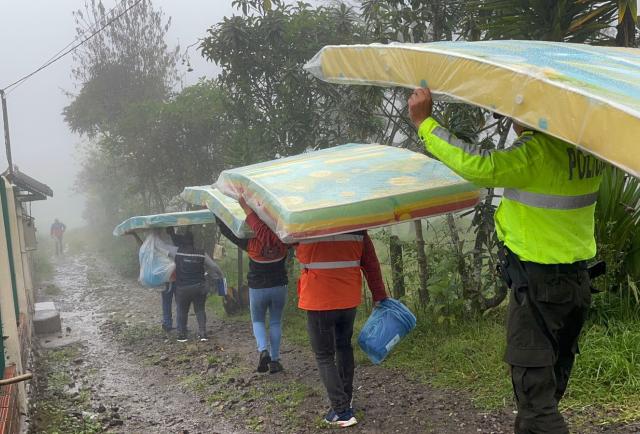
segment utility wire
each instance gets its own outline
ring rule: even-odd
[[[5,87],[1,90],[5,91],[20,84],[42,70],[51,65],[75,50],[86,42],[94,37],[103,30],[121,17],[144,0],[138,0],[129,6],[120,13],[108,21],[98,29],[80,42],[69,49],[60,53],[61,54],[56,55],[46,62],[40,67]]]
[[[69,43],[46,60],[45,63],[52,61],[53,59],[75,43],[77,41],[81,39],[87,32],[92,31],[98,26],[99,22],[94,22],[86,28],[79,34]],[[109,10],[105,15],[107,17],[111,15],[118,8],[126,3],[126,0],[122,0],[122,2],[118,3]],[[4,94],[8,96],[26,82],[26,79],[25,79],[10,89],[10,90]]]

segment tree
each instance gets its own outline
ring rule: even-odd
[[[632,47],[637,46],[635,39],[636,39],[636,27],[638,20],[637,0],[617,0],[618,7],[617,16],[618,14],[618,19],[616,39],[616,45],[626,47]]]
[[[604,43],[612,39],[605,30],[610,28],[617,10],[617,2],[592,0],[481,0],[470,4],[476,3],[485,18],[481,26],[487,39],[523,39],[585,43]]]
[[[170,25],[170,19],[163,23],[163,13],[153,8],[150,0],[143,0],[87,41],[74,55],[77,66],[72,70],[72,76],[81,87],[80,91],[63,111],[65,119],[73,131],[92,136],[99,132],[106,133],[117,123],[120,114],[129,104],[150,101],[158,101],[166,98],[176,81],[176,64],[179,48],[169,49],[164,40]],[[101,0],[85,1],[84,8],[75,12],[76,30],[79,37],[86,37],[86,33],[104,25],[118,13],[120,9],[107,12]],[[133,5],[136,0],[125,0],[119,8],[127,8]]]
[[[396,41],[407,42],[424,42],[446,40],[453,40],[467,11],[464,7],[466,1],[454,0],[362,0],[362,17],[371,25],[370,30],[376,40],[384,43]]]
[[[230,97],[229,114],[242,126],[234,138],[239,148],[246,150],[249,144],[254,152],[271,157],[299,153],[309,148],[321,148],[355,140],[369,141],[381,127],[380,119],[375,116],[380,101],[381,90],[372,88],[338,87],[326,84],[309,76],[301,67],[324,45],[365,42],[364,29],[353,9],[344,5],[313,8],[309,4],[299,3],[293,6],[274,0],[267,9],[262,1],[238,1],[233,3],[242,10],[242,14],[227,18],[210,29],[201,46],[202,54],[222,68],[218,81]]]
[[[109,13],[100,0],[86,0],[83,9],[74,12],[78,37],[85,38],[87,34],[110,23],[74,53],[75,67],[72,74],[81,89],[62,113],[71,130],[90,137],[94,148],[86,153],[81,186],[93,194],[106,197],[117,194],[123,203],[129,203],[127,195],[140,196],[140,208],[148,210],[164,210],[165,201],[154,180],[158,178],[157,169],[148,163],[153,151],[139,138],[127,133],[127,123],[132,116],[132,107],[160,103],[168,97],[176,79],[177,48],[170,50],[164,41],[171,20],[164,21],[162,12],[153,8],[150,0],[127,0]],[[93,176],[104,166],[115,168],[124,174],[107,183],[102,183]],[[126,7],[127,12],[114,20]]]

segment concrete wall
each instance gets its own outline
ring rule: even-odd
[[[10,377],[24,373],[31,356],[32,325],[34,294],[31,251],[26,244],[23,211],[20,204],[16,202],[12,186],[4,177],[0,177],[0,188],[5,187],[7,213],[0,207],[0,316],[4,341],[4,353],[5,371],[1,377]],[[27,390],[24,383],[18,383],[13,387],[8,386],[0,387],[0,405],[0,433],[20,433],[20,424],[15,422],[16,414],[27,412]],[[14,301],[16,293],[19,311],[17,316]],[[10,259],[12,259],[15,282],[12,278]],[[9,233],[10,243],[7,237]],[[11,251],[8,250],[11,243]]]

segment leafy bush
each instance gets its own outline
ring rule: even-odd
[[[614,317],[625,318],[637,316],[640,305],[640,294],[638,290],[640,279],[640,181],[611,166],[605,170],[596,208],[596,228],[595,232],[598,249],[598,257],[607,263],[607,274],[595,282],[596,287],[606,292],[605,296],[594,297],[594,316],[602,323],[607,323]]]

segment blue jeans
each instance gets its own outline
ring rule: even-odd
[[[271,360],[275,361],[279,360],[281,337],[281,323],[283,312],[287,297],[287,285],[268,288],[250,288],[250,309],[254,335],[256,339],[258,351],[260,352],[270,347],[270,352]],[[267,339],[266,314],[269,309],[269,342]]]
[[[161,292],[162,298],[162,324],[166,329],[170,329],[173,327],[172,320],[172,305],[175,292],[175,282],[171,282],[166,284],[165,289]]]

